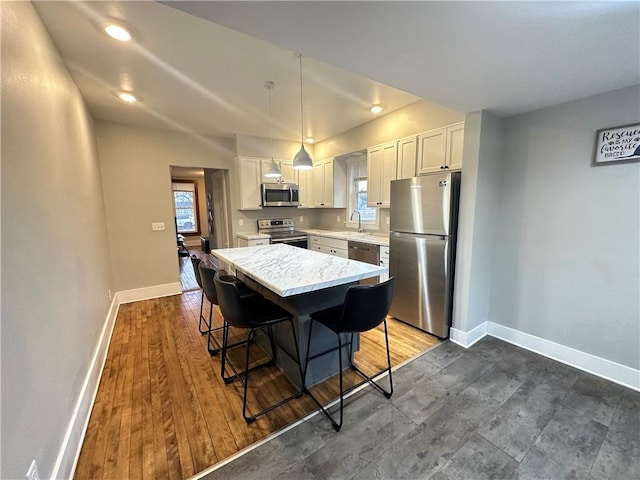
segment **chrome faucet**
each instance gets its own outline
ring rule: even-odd
[[[350,221],[353,221],[353,217],[357,212],[358,216],[358,232],[363,234],[364,230],[361,225],[361,215],[359,211],[358,210],[354,210],[351,215],[350,217]]]

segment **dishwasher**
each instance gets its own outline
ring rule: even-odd
[[[348,241],[348,259],[354,260],[375,265],[379,265],[380,255],[380,250],[378,245],[353,241]],[[379,283],[379,277],[365,279],[360,281],[360,284],[375,284]]]

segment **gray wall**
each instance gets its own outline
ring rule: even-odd
[[[466,115],[465,122],[465,136],[460,205],[455,278],[453,327],[462,331],[467,332],[489,320],[489,306],[495,241],[494,238],[496,226],[502,165],[503,129],[503,120],[487,112],[474,112]]]
[[[27,2],[1,2],[2,31],[2,231],[1,343],[2,361],[2,436],[1,478],[23,478],[33,458],[37,461],[41,478],[49,478],[91,361],[109,306],[108,288],[113,289],[101,182],[91,119],[84,103],[31,4]]]
[[[596,129],[640,122],[640,87],[633,87],[533,112],[505,120],[505,143],[500,202],[495,242],[494,270],[490,317],[494,322],[637,369],[640,365],[640,238],[640,163],[590,167]]]
[[[232,139],[203,137],[173,131],[132,127],[110,122],[97,121],[95,125],[100,165],[103,180],[108,232],[112,258],[115,286],[120,291],[179,282],[179,270],[176,254],[176,241],[171,191],[170,165],[209,168],[232,169],[235,145]],[[152,222],[165,222],[166,231],[151,231]]]

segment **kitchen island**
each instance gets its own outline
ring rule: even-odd
[[[294,315],[298,347],[303,361],[306,354],[310,313],[342,303],[348,287],[364,279],[378,276],[387,272],[386,268],[281,244],[215,250],[211,251],[212,262],[216,267],[235,275],[253,289]],[[287,352],[282,355],[278,351],[277,364],[294,384],[300,386],[302,382],[296,367],[289,354],[295,351],[287,328],[278,326],[274,331],[278,342]],[[337,373],[337,352],[310,361],[307,372],[307,386],[312,386]],[[326,328],[315,328],[311,345],[311,355],[336,347],[335,335]],[[345,354],[344,367],[349,364]],[[354,352],[358,344],[356,338]]]

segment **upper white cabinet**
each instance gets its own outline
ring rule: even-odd
[[[398,140],[397,145],[397,178],[399,179],[415,177],[416,173],[417,143],[417,135],[412,135]]]
[[[388,208],[390,205],[390,181],[396,179],[397,164],[398,142],[394,141],[372,147],[367,148],[367,173],[368,181],[367,202],[368,206]]]
[[[262,160],[258,158],[246,157],[238,157],[236,160],[237,164],[238,178],[238,182],[239,202],[241,210],[259,210],[262,208],[261,201],[261,195],[260,186],[262,178]]]
[[[336,208],[346,208],[346,163],[340,160],[328,159],[320,161],[314,163],[312,173],[312,185],[313,203],[315,207]]]
[[[296,182],[299,188],[299,208],[314,208],[313,187],[312,183],[313,177],[313,170],[298,170],[295,172],[296,178]]]
[[[418,174],[424,174],[446,170],[458,170],[462,168],[462,154],[464,131],[464,122],[460,122],[452,125],[428,131],[418,135],[418,155],[417,166]]]
[[[262,183],[296,183],[296,179],[295,172],[293,168],[293,162],[290,160],[279,160],[275,159],[276,163],[279,164],[282,176],[280,177],[268,177],[262,176]],[[262,159],[262,170],[263,174],[267,172],[269,168],[270,160],[266,160]]]

